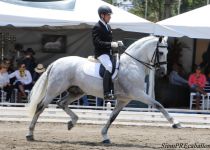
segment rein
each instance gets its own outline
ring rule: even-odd
[[[158,45],[159,41],[157,44],[157,46],[153,54],[152,58],[150,62],[155,62],[152,64],[148,63],[140,60],[136,58],[129,54],[130,53],[124,52],[124,53],[133,59],[137,61],[145,66],[150,69],[152,69],[152,67],[155,68],[159,68],[161,64],[162,65],[167,64],[167,61],[161,62],[159,60],[159,47],[162,48],[167,48],[167,46],[162,46]]]

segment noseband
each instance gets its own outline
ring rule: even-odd
[[[129,54],[130,53],[124,52],[124,53],[140,63],[144,65],[148,68],[150,69],[155,68],[160,68],[161,65],[167,64],[167,61],[160,62],[159,58],[159,54],[160,54],[159,48],[167,48],[167,46],[163,46],[158,44],[161,43],[162,39],[160,36],[158,43],[157,41],[157,45],[152,57],[150,61],[151,62],[153,62],[153,64],[147,63],[136,58]]]

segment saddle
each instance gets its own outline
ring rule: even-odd
[[[86,59],[88,59],[88,63],[84,64],[83,69],[84,73],[90,76],[91,76],[102,79],[104,75],[105,71],[105,67],[98,61],[100,60],[95,59],[94,56],[90,56]],[[112,79],[115,79],[118,73],[119,67],[119,54],[117,54],[113,56],[111,61],[112,61],[113,66],[112,73]]]

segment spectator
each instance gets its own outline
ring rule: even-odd
[[[210,73],[210,42],[207,49],[203,54],[202,57],[202,61],[200,65],[202,69],[204,69],[205,76],[206,75],[207,75],[209,71]]]
[[[209,85],[210,83],[210,72],[208,72],[207,77],[207,81]]]
[[[195,93],[196,91],[196,108],[197,110],[200,109],[200,104],[201,94],[205,95],[206,97],[207,95],[207,94],[204,90],[205,85],[206,83],[206,79],[205,75],[201,73],[201,69],[199,65],[198,67],[197,65],[195,73],[191,74],[188,81],[190,87]]]
[[[98,97],[96,99],[96,105],[99,106],[103,106],[103,99]]]
[[[44,73],[46,69],[45,69],[43,64],[38,64],[36,68],[34,69],[33,80],[33,84],[35,84],[35,83],[39,78],[42,74],[43,73]]]
[[[89,106],[89,104],[88,100],[87,95],[85,95],[81,98],[83,105],[84,106]]]
[[[19,60],[25,64],[26,68],[31,74],[32,76],[34,74],[34,70],[36,66],[36,61],[34,57],[32,56],[36,54],[35,53],[33,49],[31,48],[27,48],[24,52],[24,57],[21,59]]]
[[[8,74],[12,74],[10,73],[14,72],[14,67],[12,59],[6,58],[5,57],[4,62],[7,66],[8,64],[8,71],[7,69]],[[16,79],[14,78],[10,78],[10,86],[9,87],[11,91],[10,90],[11,94],[9,95],[12,95],[12,92],[14,88],[13,82],[14,83]],[[14,98],[12,99],[11,97],[10,102],[14,102]]]
[[[9,75],[11,73],[14,72],[14,68],[13,70],[14,67],[12,61],[12,59],[6,58],[4,58],[4,62],[3,60],[4,64],[8,65],[8,68],[7,71]]]
[[[173,70],[171,72],[169,76],[169,80],[171,84],[181,86],[188,86],[188,81],[181,76],[180,76],[179,72],[180,74],[180,69],[181,69],[178,64],[174,64],[173,66]]]
[[[8,103],[11,98],[12,91],[12,87],[10,83],[9,76],[7,70],[9,66],[7,64],[3,63],[1,63],[0,68],[0,88],[7,93],[6,96],[6,100]]]
[[[17,55],[13,57],[15,58],[13,59],[17,59],[16,60],[20,58],[21,58],[21,54],[23,51],[23,45],[19,43],[15,43],[14,48],[15,53],[13,53]]]
[[[26,71],[26,67],[24,63],[20,63],[18,66],[18,70],[15,71],[8,76],[11,78],[15,77],[16,79],[15,83],[14,81],[15,86],[18,90],[18,94],[20,94],[19,97],[21,97],[25,99],[26,97],[27,99],[27,96],[25,92],[26,88],[27,90],[31,90],[32,86],[32,78],[30,73],[27,69]]]
[[[10,60],[12,64],[14,64],[15,67],[17,67],[17,64],[21,57],[22,55],[23,57],[22,53],[23,55],[23,45],[19,43],[15,43],[14,45],[14,49],[10,50],[8,56],[12,58]]]

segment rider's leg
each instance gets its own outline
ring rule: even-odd
[[[104,54],[98,57],[98,58],[105,68],[106,70],[103,77],[103,81],[104,95],[104,99],[116,99],[114,95],[114,90],[113,86],[114,87],[112,82],[111,75],[112,70],[113,66],[112,68],[112,63],[109,56],[110,55]]]
[[[113,97],[113,92],[110,91],[112,91],[110,82],[111,74],[110,72],[106,70],[104,74],[103,81],[104,96],[104,99],[109,99],[112,95]]]

